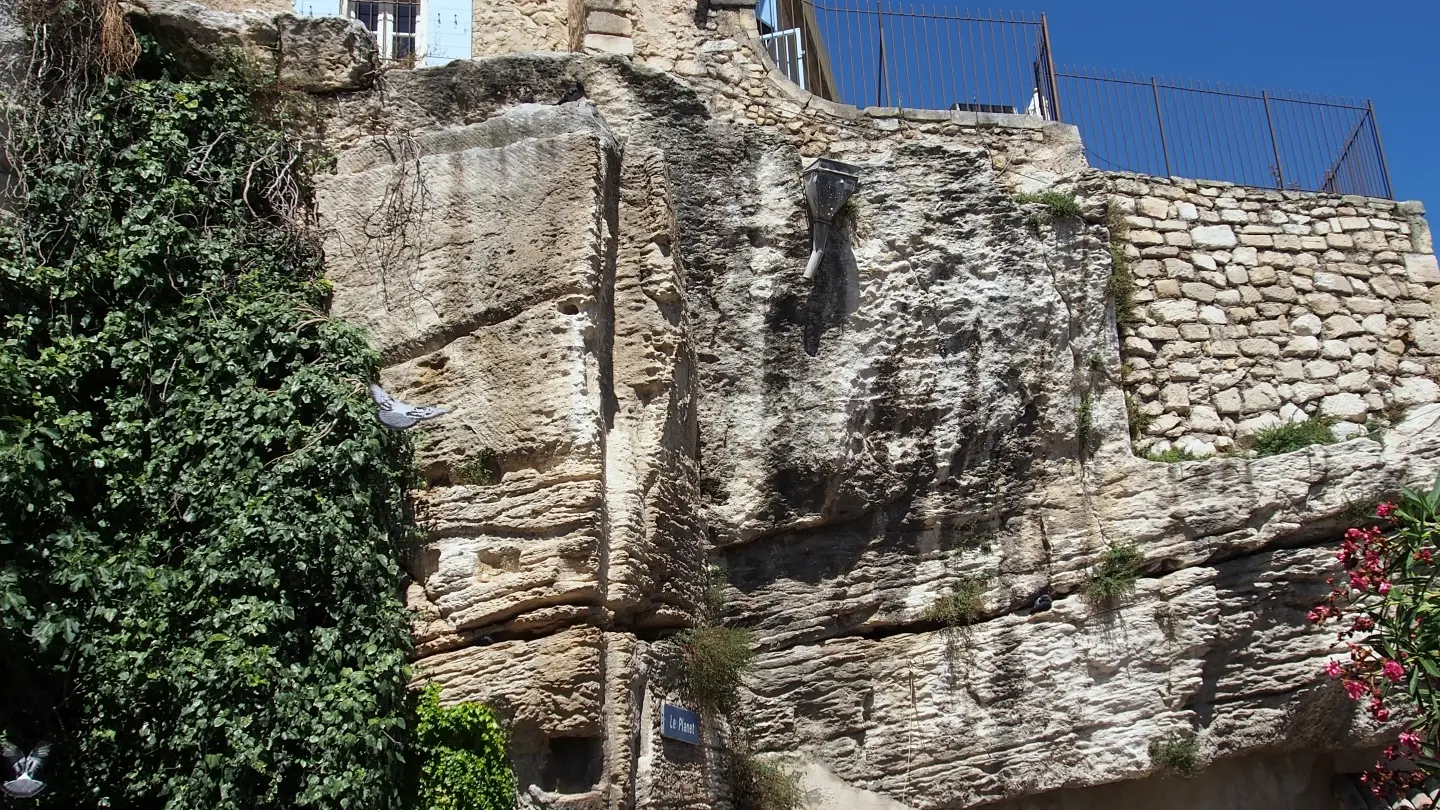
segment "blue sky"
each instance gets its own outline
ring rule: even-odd
[[[1159,75],[1373,99],[1397,198],[1424,200],[1429,218],[1440,217],[1440,46],[1440,3],[1435,0],[1373,0],[1369,2],[1341,2],[1337,0],[1194,0],[1172,3],[1135,0],[1055,0],[1047,4],[1007,5],[1007,10],[1047,11],[1056,62],[1128,70]]]

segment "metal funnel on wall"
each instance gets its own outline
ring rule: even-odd
[[[824,158],[819,158],[802,171],[802,184],[811,215],[812,229],[812,250],[804,275],[805,280],[812,279],[821,262],[833,219],[859,186],[859,167]]]

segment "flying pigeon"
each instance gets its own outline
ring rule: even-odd
[[[36,744],[28,755],[14,744],[7,742],[3,745],[3,757],[14,778],[0,785],[0,789],[5,795],[15,798],[28,798],[36,796],[45,789],[46,784],[36,778],[49,751],[49,745],[43,741]]]
[[[412,427],[422,421],[450,412],[451,408],[438,406],[417,406],[395,400],[378,385],[373,383],[369,387],[373,399],[379,409],[377,417],[382,424],[395,430],[404,430]]]
[[[576,101],[587,96],[583,82],[578,81],[571,86],[556,104],[558,105]]]
[[[1032,612],[1037,613],[1048,611],[1052,605],[1052,598],[1046,594],[1041,594],[1035,600]]]

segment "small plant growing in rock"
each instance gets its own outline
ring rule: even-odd
[[[730,713],[737,706],[739,689],[754,657],[752,632],[743,629],[717,626],[702,626],[681,632],[677,638],[685,664],[686,690],[691,698],[703,708],[724,714]]]
[[[1126,392],[1125,399],[1128,423],[1132,440],[1137,440],[1142,437],[1155,420],[1155,416],[1144,413],[1141,406],[1131,393]]]
[[[1081,399],[1077,409],[1077,443],[1081,457],[1086,457],[1095,450],[1099,442],[1099,437],[1093,427],[1093,402],[1091,397],[1087,392]]]
[[[746,745],[731,753],[728,771],[732,804],[738,810],[798,810],[804,806],[805,795],[800,785],[798,774],[784,763],[771,759],[761,759],[750,752]]]
[[[482,448],[472,456],[464,460],[455,469],[454,484],[480,485],[487,485],[497,482],[499,478],[498,456],[495,451],[489,448]]]
[[[1192,737],[1172,733],[1165,738],[1152,741],[1149,746],[1149,753],[1152,764],[1164,773],[1185,778],[1193,777],[1201,771],[1198,741]]]
[[[1130,261],[1125,252],[1125,239],[1130,229],[1124,212],[1119,206],[1112,203],[1107,210],[1106,224],[1110,235],[1109,252],[1113,270],[1107,280],[1106,293],[1114,300],[1117,327],[1122,328],[1135,324],[1138,320],[1135,310],[1134,298],[1136,285]]]
[[[983,615],[985,585],[989,578],[974,576],[964,576],[952,585],[950,592],[939,597],[926,608],[924,615],[925,620],[939,623],[950,629],[972,625]]]
[[[1263,457],[1287,453],[1313,445],[1334,443],[1336,439],[1333,432],[1333,422],[1327,417],[1317,415],[1304,422],[1292,422],[1265,429],[1256,433],[1254,437],[1256,456]]]
[[[737,708],[739,690],[744,676],[753,662],[753,633],[745,629],[725,627],[720,624],[724,609],[725,575],[723,570],[712,566],[708,572],[699,625],[677,635],[676,640],[685,663],[685,691],[701,707],[713,712],[729,715]]]
[[[1080,218],[1082,213],[1081,206],[1072,194],[1055,190],[1048,190],[1037,193],[1022,193],[1015,196],[1015,201],[1023,205],[1037,204],[1044,207],[1044,213],[1041,217],[1041,221],[1050,221],[1055,219]]]
[[[1084,595],[1093,605],[1104,605],[1132,592],[1140,574],[1143,557],[1133,543],[1112,543],[1092,570],[1083,588]]]
[[[1176,463],[1190,461],[1201,460],[1199,457],[1181,448],[1173,447],[1162,452],[1147,452],[1144,457],[1151,461],[1170,463]]]

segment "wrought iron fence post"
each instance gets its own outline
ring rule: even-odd
[[[884,107],[883,97],[885,84],[885,42],[883,22],[883,9],[880,0],[876,0],[877,18],[877,25],[879,37],[877,85],[876,107]]]
[[[1046,68],[1050,86],[1050,100],[1052,108],[1051,120],[1062,121],[1057,79],[1046,14],[1041,12],[1041,28],[1044,45]]]
[[[1160,138],[1166,173],[1167,178],[1173,176],[1171,168],[1161,106],[1157,81],[1153,75],[1151,79],[1152,90],[1157,116]]]
[[[1283,166],[1270,107],[1270,101],[1267,90],[1262,89],[1262,96],[1266,117],[1275,158],[1276,173],[1280,191],[1285,189]]]
[[[1394,200],[1395,194],[1379,130],[1373,107],[1373,100],[1367,100],[1367,111],[1372,131],[1374,136],[1385,188],[1385,197]]]

